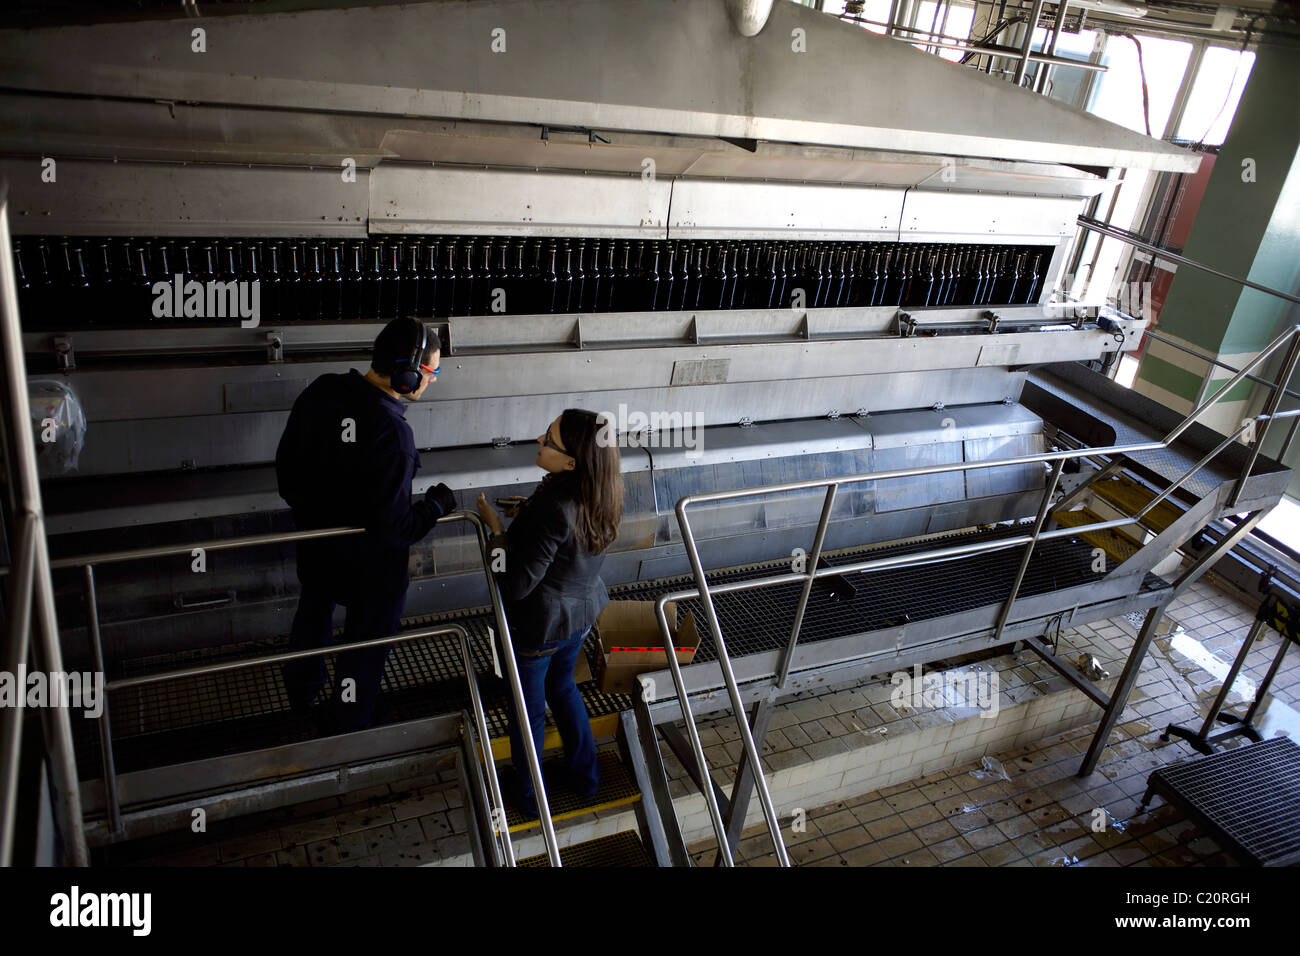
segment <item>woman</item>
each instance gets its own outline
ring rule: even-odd
[[[505,547],[505,570],[497,575],[518,665],[534,743],[539,756],[543,747],[546,707],[548,703],[563,742],[569,783],[582,797],[594,796],[598,786],[595,745],[585,705],[573,679],[574,667],[590,628],[609,601],[606,586],[599,575],[606,549],[615,540],[624,502],[619,450],[594,412],[568,408],[539,436],[536,463],[548,473],[532,496],[508,510],[514,518],[508,533],[496,511],[480,493],[476,508],[494,533],[491,547]],[[514,773],[507,789],[523,812],[537,817],[534,789],[524,761],[522,739],[512,700],[508,696],[509,728]]]

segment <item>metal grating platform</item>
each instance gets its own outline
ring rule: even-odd
[[[560,849],[561,866],[568,867],[652,867],[653,864],[636,834],[631,832],[625,832]],[[521,859],[517,865],[521,867],[545,867],[549,865],[546,854]]]
[[[1113,428],[1116,443],[1122,445],[1159,441],[1163,438],[1156,430],[1104,403],[1087,391],[1061,379],[1042,369],[1037,369],[1030,378],[1033,384],[1053,396]],[[1175,481],[1196,464],[1198,456],[1185,455],[1175,447],[1132,454],[1129,458],[1170,482]],[[1235,478],[1236,474],[1220,465],[1222,455],[1183,483],[1183,488],[1196,497],[1203,498],[1213,494],[1218,485]]]
[[[290,713],[277,666],[176,681],[110,694],[117,771],[121,773],[301,741],[319,736],[313,719]],[[1013,548],[942,563],[942,587],[935,587],[935,566],[845,575],[858,591],[852,601],[833,600],[824,586],[815,588],[805,615],[801,642],[810,643],[869,631],[899,623],[954,614],[1005,601],[1023,549]],[[457,640],[444,637],[397,645],[390,654],[382,687],[380,723],[417,719],[458,710],[469,704]],[[735,657],[774,649],[787,643],[801,584],[794,583],[736,595],[720,595],[714,601],[730,652]],[[493,618],[486,607],[405,619],[404,629],[454,621],[466,627],[492,736],[505,734],[505,683],[492,676],[487,629]],[[1029,566],[1020,594],[1026,597],[1098,580],[1089,543],[1073,538],[1042,542]],[[1004,527],[993,530],[966,532],[900,546],[867,548],[827,556],[828,564],[842,565],[871,556],[913,553],[945,544],[967,543],[1024,533],[1021,527]],[[190,663],[235,658],[275,648],[229,646],[216,653],[172,655],[122,663],[120,674],[156,671]],[[652,599],[665,592],[694,589],[693,576],[686,575],[610,588],[613,599]],[[100,776],[99,745],[94,721],[75,722],[78,765],[83,779]],[[627,697],[603,694],[593,680],[579,687],[592,718],[630,707]],[[709,574],[711,584],[767,575],[789,562],[773,561]],[[706,633],[696,660],[717,660],[711,637]],[[700,600],[680,602],[707,632]],[[586,649],[590,662],[596,652],[591,641]]]
[[[583,798],[566,786],[555,772],[563,763],[555,758],[544,760],[542,766],[552,821],[558,821],[584,815],[594,811],[632,804],[639,800],[641,795],[632,778],[615,751],[606,750],[598,752],[599,791],[594,798]],[[507,802],[507,824],[511,834],[540,827],[540,822],[535,818],[527,818]]]
[[[1278,738],[1186,761],[1154,771],[1148,779],[1148,793],[1158,792],[1184,811],[1226,849],[1246,863],[1263,866],[1285,866],[1300,862],[1300,747],[1286,737]]]

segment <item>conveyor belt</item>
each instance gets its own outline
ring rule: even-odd
[[[109,695],[118,773],[301,741],[317,736],[314,720],[290,714],[277,667],[264,667],[135,688]],[[1012,548],[934,565],[845,575],[858,591],[851,601],[832,600],[823,586],[815,588],[805,615],[801,642],[809,643],[878,629],[907,619],[917,621],[971,610],[1006,600],[1023,549]],[[383,684],[380,719],[386,722],[415,719],[465,708],[467,693],[455,638],[436,638],[397,646],[390,655]],[[731,655],[738,657],[786,645],[801,584],[792,583],[736,595],[718,595],[715,603]],[[1029,566],[1020,594],[1028,597],[1097,580],[1090,544],[1073,538],[1042,542]],[[487,632],[492,617],[485,607],[404,620],[407,628],[456,620],[468,629],[492,736],[504,734],[505,683],[492,677]],[[169,669],[192,663],[242,657],[268,650],[267,646],[223,648],[220,654],[176,655],[127,662],[115,673],[122,675]],[[651,599],[664,592],[694,589],[693,576],[683,576],[611,587],[613,599]],[[95,722],[80,719],[74,723],[79,766],[83,779],[101,774]],[[844,552],[827,557],[831,565],[843,565],[866,557],[929,551],[940,543],[932,539],[907,545]],[[602,694],[593,681],[581,687],[591,717],[613,713],[629,705],[626,697]],[[767,575],[788,562],[769,562],[710,574],[711,584]],[[943,544],[967,543],[1023,533],[1022,527],[948,535]],[[716,660],[716,652],[706,632],[696,660]],[[707,631],[701,603],[696,599],[681,602]]]

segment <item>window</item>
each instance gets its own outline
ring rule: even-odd
[[[1211,47],[1205,53],[1177,133],[1178,139],[1218,146],[1223,144],[1255,60],[1255,54],[1222,47]]]
[[[1101,75],[1095,86],[1089,112],[1140,133],[1147,133],[1144,116],[1143,71],[1140,67],[1137,47],[1132,39],[1111,34],[1107,40],[1102,62],[1110,69]],[[1189,42],[1138,35],[1137,40],[1141,45],[1146,90],[1149,96],[1150,134],[1158,138],[1163,136],[1175,99],[1180,88],[1192,47]]]

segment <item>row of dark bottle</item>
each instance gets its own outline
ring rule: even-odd
[[[451,237],[370,240],[131,239],[27,237],[14,241],[21,310],[27,328],[125,327],[184,322],[183,313],[157,301],[178,273],[184,282],[257,282],[262,322],[387,319],[403,314],[425,317],[501,314],[894,306],[901,307],[1031,304],[1040,295],[1051,247],[857,242],[636,240]]]

